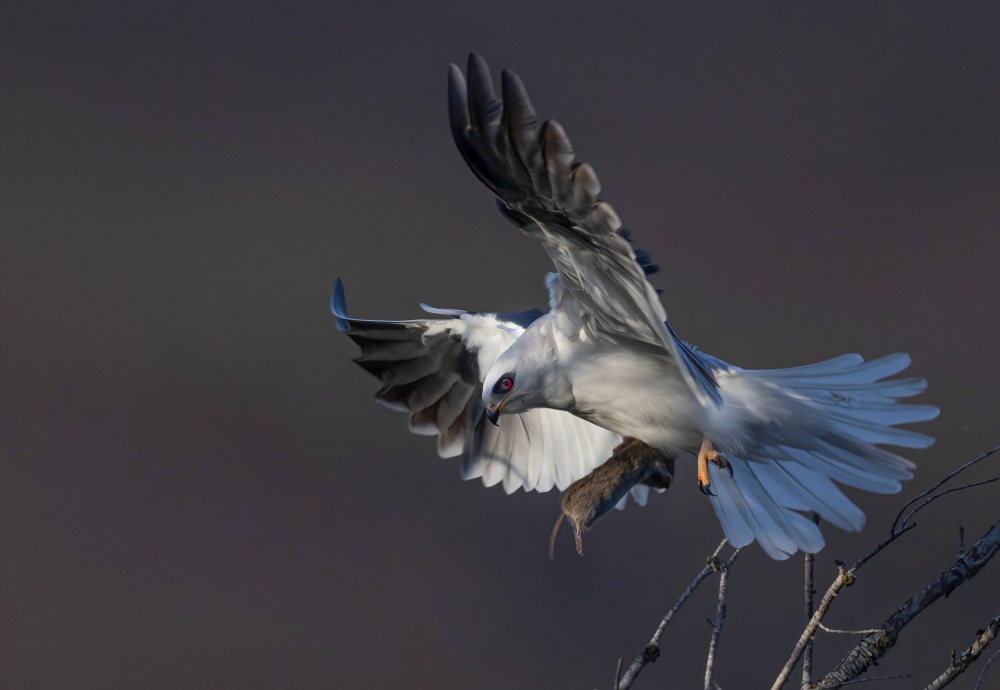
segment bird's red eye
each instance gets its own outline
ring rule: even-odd
[[[513,386],[513,376],[502,376],[497,382],[494,387],[493,391],[498,394],[507,392],[511,390]]]

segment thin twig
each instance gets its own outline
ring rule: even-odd
[[[924,492],[913,497],[903,505],[892,524],[891,531],[894,534],[897,530],[897,525],[904,512],[909,506],[932,493],[949,481],[954,477],[970,467],[976,464],[1000,450],[1000,445],[984,453],[953,471],[929,489]],[[903,522],[903,526],[916,511],[911,512]]]
[[[808,624],[814,612],[814,571],[815,555],[810,553],[805,553],[804,558],[804,622]],[[813,669],[813,653],[815,638],[810,638],[803,653],[802,686],[804,687],[812,683]],[[818,513],[813,513],[811,520],[818,526],[820,519]]]
[[[895,645],[899,632],[922,611],[939,598],[945,596],[979,572],[1000,549],[1000,522],[998,522],[964,555],[958,558],[953,566],[925,589],[912,597],[884,622],[878,632],[868,635],[829,673],[815,687],[819,690],[832,690],[858,677],[885,655],[890,648]]]
[[[726,604],[729,576],[731,569],[740,552],[738,547],[727,562],[721,564],[721,568],[716,620],[714,626],[706,662],[705,685],[705,690],[713,690],[714,684],[713,680],[715,655],[721,633],[726,617]]]
[[[861,557],[853,564],[849,570],[855,571],[876,555],[883,549],[892,543],[901,536],[917,526],[914,524],[909,524],[893,532],[886,538]]]
[[[724,538],[712,555],[707,558],[707,564],[696,576],[671,609],[667,612],[654,633],[650,641],[636,657],[622,676],[618,684],[618,690],[628,690],[644,667],[658,658],[660,654],[658,643],[665,629],[677,612],[702,581],[712,573],[719,571],[718,555],[727,542]]]
[[[974,482],[968,483],[941,491],[926,499],[910,512],[903,521],[904,525],[920,510],[935,500],[945,495],[973,487],[988,484],[1000,480],[1000,474],[992,477]]]
[[[986,672],[990,665],[997,656],[1000,655],[1000,649],[998,649],[987,661],[981,673],[973,690],[979,690],[980,685],[983,678]]]
[[[959,658],[954,658],[948,668],[937,678],[926,686],[925,690],[939,690],[949,684],[969,667],[978,658],[997,635],[1000,624],[1000,616],[994,618],[969,648]]]

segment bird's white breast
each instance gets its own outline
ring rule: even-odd
[[[703,411],[665,352],[652,348],[626,349],[614,344],[601,341],[584,342],[558,338],[558,357],[571,383],[575,404],[571,412],[623,436],[630,436],[667,451],[690,450],[700,445],[703,422]]]

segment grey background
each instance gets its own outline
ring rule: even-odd
[[[544,304],[544,252],[504,222],[454,149],[447,127],[444,68],[474,50],[522,75],[542,117],[557,117],[604,182],[604,195],[665,270],[655,278],[677,332],[713,354],[747,367],[793,366],[855,351],[870,357],[906,349],[943,413],[921,429],[939,439],[932,450],[910,453],[920,469],[901,497],[852,494],[870,517],[860,536],[830,528],[817,568],[825,587],[835,558],[854,559],[882,536],[903,499],[997,442],[997,261],[1000,256],[1000,11],[995,3],[639,3],[37,2],[6,2],[0,47],[0,688],[608,687],[619,655],[631,659],[722,535],[686,464],[670,493],[597,524],[578,559],[564,533],[554,564],[544,554],[559,495],[514,494],[459,481],[456,462],[436,459],[432,441],[407,434],[404,418],[369,402],[378,383],[348,361],[356,348],[336,330],[326,304],[336,276],[344,278],[352,313],[371,318],[414,318],[419,303],[484,310],[516,310]],[[801,561],[773,562],[751,547],[734,570],[718,678],[723,688],[761,687],[777,674],[801,626]],[[997,490],[990,486],[950,498],[921,516],[919,529],[868,566],[827,621],[836,627],[872,627],[951,563],[961,523],[972,541],[997,519]],[[908,629],[880,673],[912,673],[920,688],[1000,610],[995,565]],[[715,588],[707,584],[667,632],[662,659],[639,680],[643,687],[700,686]],[[822,637],[817,666],[832,665],[854,638]]]

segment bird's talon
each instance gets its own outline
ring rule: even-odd
[[[716,464],[719,468],[728,470],[730,477],[733,477],[733,469],[731,465],[727,460],[725,454],[714,449],[712,443],[709,438],[705,436],[698,454],[698,469],[699,489],[706,495],[713,496],[717,495],[707,489],[710,483],[708,472],[708,461]]]

